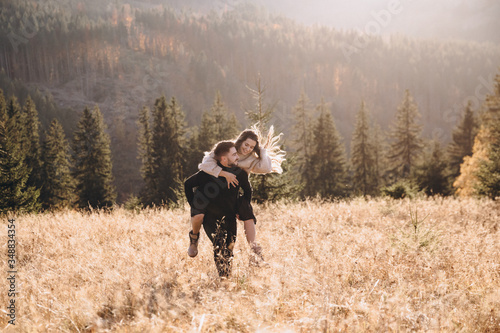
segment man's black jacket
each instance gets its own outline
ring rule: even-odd
[[[239,196],[239,189],[243,189],[243,195],[249,202],[251,201],[252,191],[248,178],[248,174],[243,170],[237,167],[229,168],[220,165],[224,171],[235,174],[239,183],[235,188],[232,184],[228,189],[228,183],[224,177],[214,177],[202,171],[198,172],[187,179],[184,184],[186,198],[193,209],[204,212],[217,218],[221,218],[224,216],[233,218],[237,212],[237,200]]]

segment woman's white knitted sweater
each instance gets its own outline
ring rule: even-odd
[[[254,151],[246,155],[242,155],[238,153],[239,157],[238,166],[239,167],[248,173],[266,174],[272,172],[272,163],[271,159],[268,155],[266,149],[262,148],[260,150],[261,158],[257,157]],[[206,153],[202,161],[198,166],[199,169],[213,176],[218,177],[222,169],[219,165],[218,167],[213,151],[209,153]]]

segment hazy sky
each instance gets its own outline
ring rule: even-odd
[[[318,23],[341,29],[356,29],[384,34],[399,33],[418,37],[431,38],[448,38],[500,42],[500,0],[357,0],[253,0],[253,2],[266,7],[271,11],[276,11],[307,24]],[[227,3],[242,2],[238,0],[226,0]]]

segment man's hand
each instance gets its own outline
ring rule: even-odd
[[[232,184],[235,188],[239,183],[235,174],[229,172],[223,171],[222,170],[219,174],[219,176],[226,178],[228,185],[228,190]]]

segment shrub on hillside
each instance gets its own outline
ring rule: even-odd
[[[390,197],[394,199],[413,198],[417,195],[418,189],[410,182],[406,180],[396,182],[398,183],[382,188],[382,195]]]

